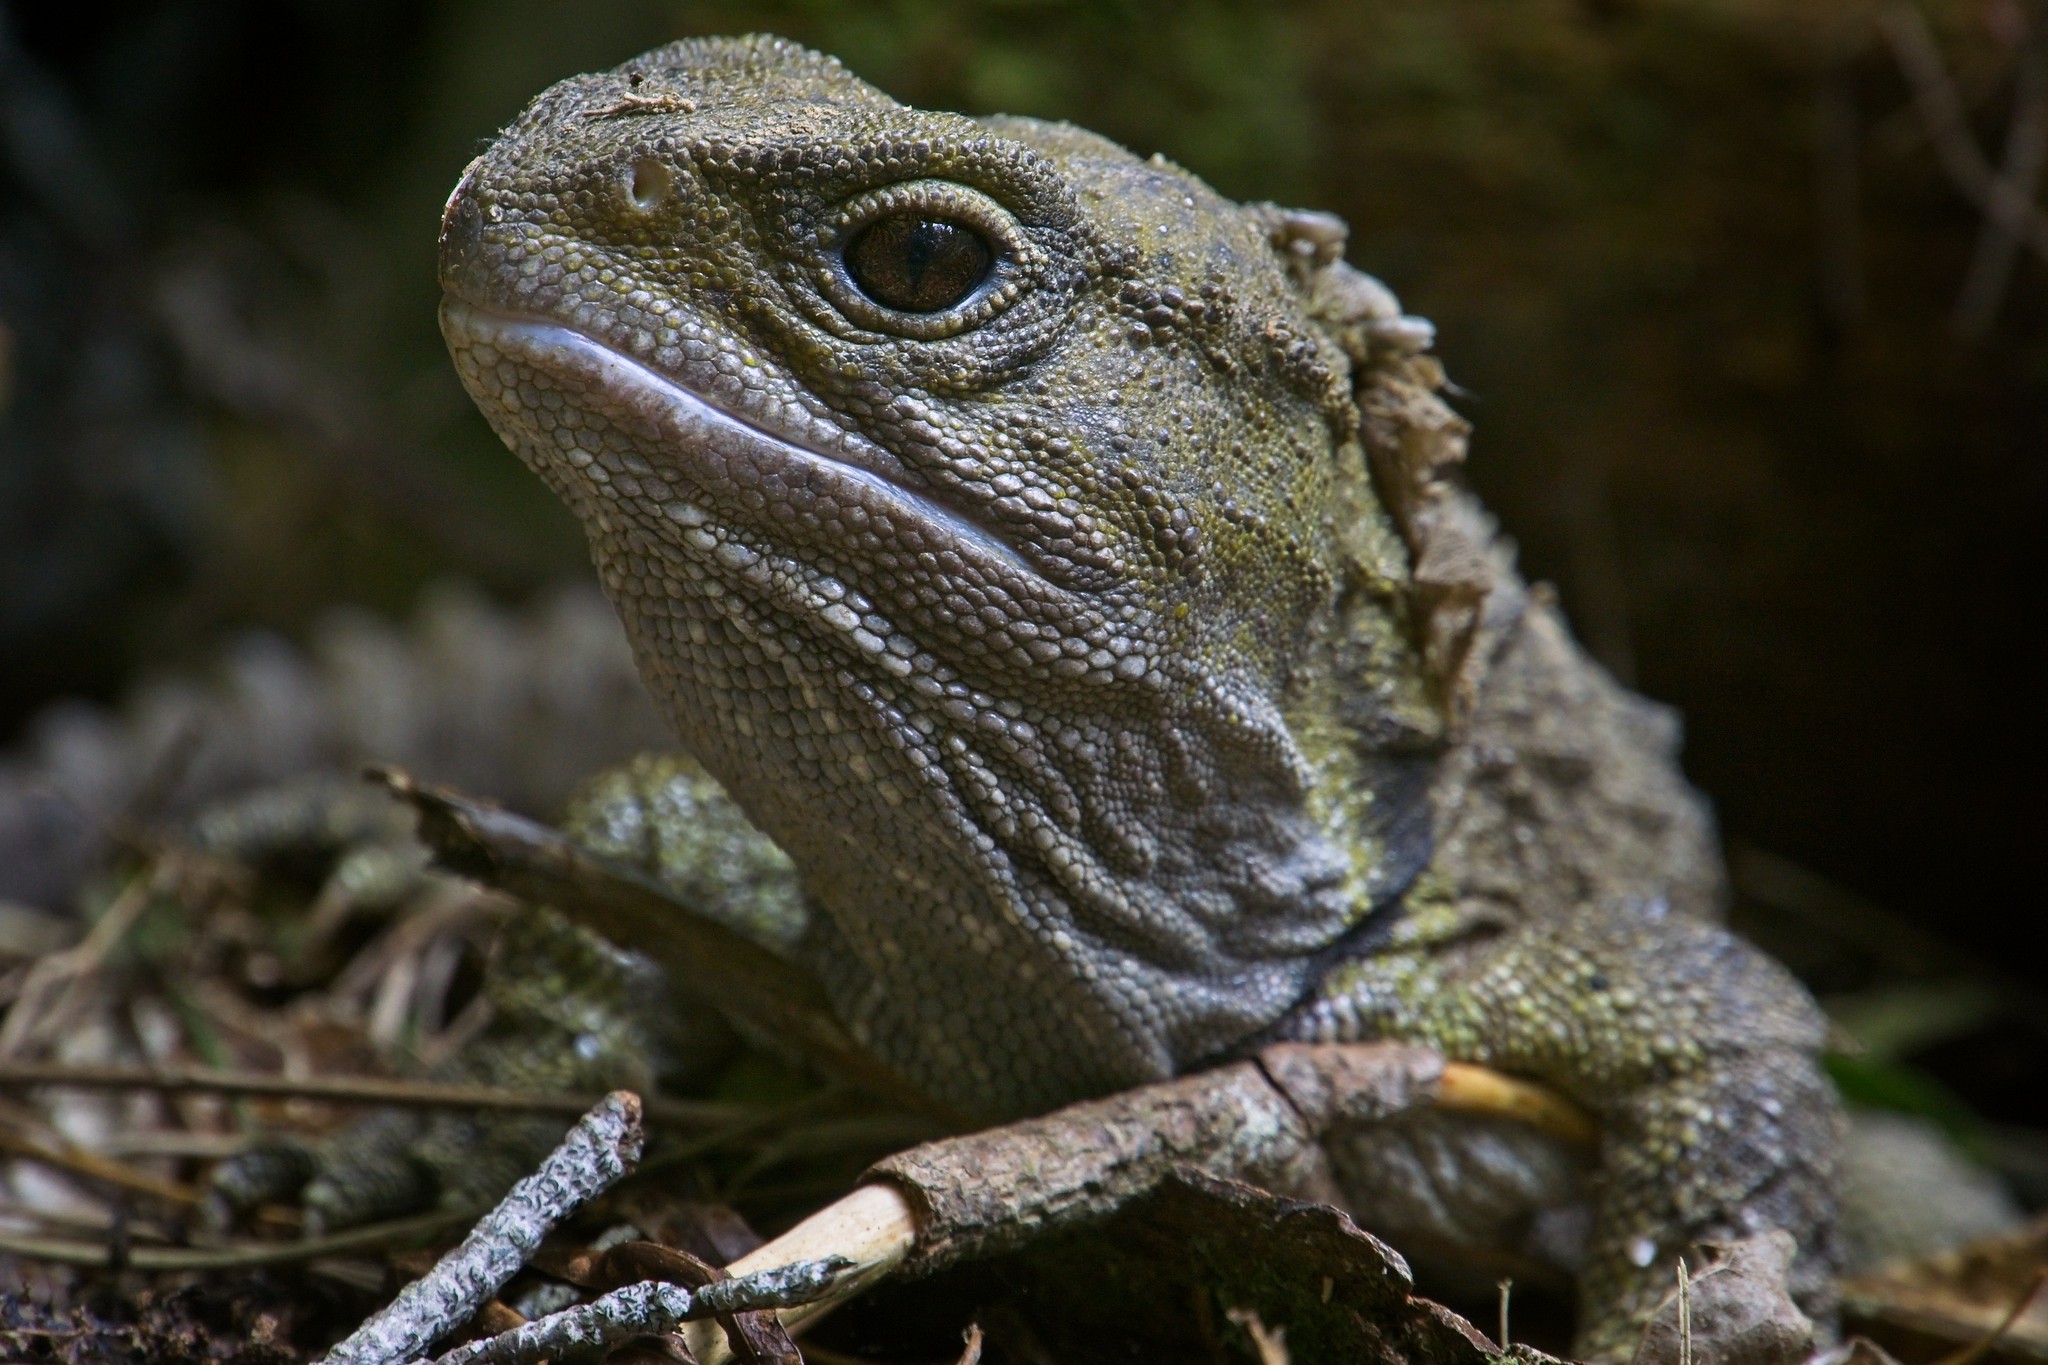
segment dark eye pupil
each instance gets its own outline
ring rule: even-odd
[[[899,312],[930,313],[953,307],[970,296],[983,282],[993,266],[994,254],[988,242],[975,231],[954,222],[906,215],[881,218],[861,230],[845,249],[844,260],[854,283],[876,303]]]

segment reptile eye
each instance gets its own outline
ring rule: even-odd
[[[995,263],[995,253],[988,240],[977,231],[956,222],[913,214],[896,214],[879,218],[861,230],[845,248],[843,260],[853,282],[872,302],[899,312],[923,314],[942,312],[967,300],[987,279]]]
[[[819,315],[825,325],[863,343],[889,338],[940,342],[986,325],[1032,293],[1032,286],[1042,281],[1046,261],[1012,210],[972,185],[940,180],[909,180],[852,195],[818,223],[799,248],[812,264],[816,286],[831,313]]]

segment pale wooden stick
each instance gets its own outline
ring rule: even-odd
[[[907,1195],[894,1185],[877,1183],[863,1186],[726,1267],[733,1276],[741,1276],[800,1261],[839,1257],[848,1264],[826,1295],[805,1304],[780,1311],[777,1316],[792,1331],[853,1295],[900,1264],[916,1241],[917,1219]],[[701,1365],[722,1365],[732,1359],[729,1345],[714,1323],[700,1322],[684,1327],[682,1337]]]

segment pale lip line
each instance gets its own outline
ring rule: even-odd
[[[801,443],[730,412],[639,361],[563,324],[495,313],[449,295],[442,302],[444,326],[475,341],[496,346],[511,340],[532,357],[557,356],[592,373],[609,393],[631,392],[655,401],[674,430],[727,430],[748,443],[766,443],[786,458],[829,469],[832,474],[849,480],[912,521],[940,527],[949,537],[1000,562],[1007,569],[1043,583],[1044,576],[1007,543],[973,521],[878,472]]]

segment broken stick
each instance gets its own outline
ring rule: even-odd
[[[1583,1145],[1595,1132],[1591,1119],[1558,1096],[1478,1068],[1454,1068],[1428,1049],[1392,1044],[1289,1044],[1269,1046],[1254,1059],[1071,1106],[1048,1115],[912,1148],[872,1166],[868,1184],[728,1268],[735,1273],[831,1253],[844,1257],[851,1267],[825,1296],[780,1316],[792,1328],[898,1268],[921,1274],[1003,1253],[1050,1234],[1105,1220],[1183,1167],[1247,1182],[1290,1196],[1343,1206],[1320,1141],[1333,1129],[1432,1107],[1515,1118],[1569,1145]],[[724,1342],[705,1327],[692,1327],[683,1337],[702,1365],[730,1360]]]
[[[617,1181],[638,1162],[643,1142],[640,1102],[631,1092],[615,1091],[580,1120],[540,1168],[523,1180],[422,1278],[405,1287],[394,1300],[323,1357],[319,1365],[395,1365],[420,1358],[432,1343],[469,1320],[527,1261],[549,1230],[576,1208]]]
[[[695,1290],[671,1283],[644,1281],[446,1353],[434,1365],[534,1365],[543,1360],[593,1358],[635,1337],[664,1335],[683,1323],[746,1311],[794,1306],[825,1292],[845,1263],[836,1258],[799,1262],[709,1284]]]

